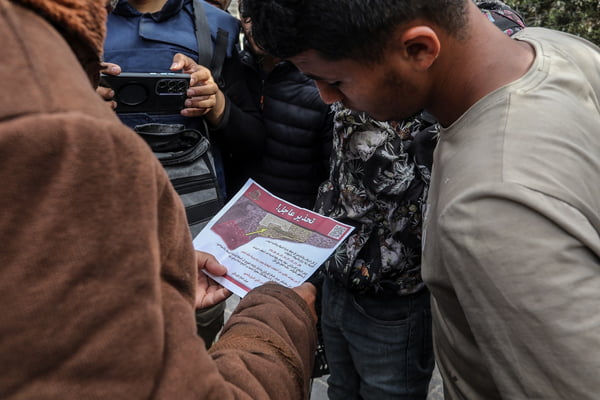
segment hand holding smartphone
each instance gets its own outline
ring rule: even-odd
[[[114,99],[117,103],[116,113],[175,114],[179,113],[184,107],[190,82],[190,75],[183,73],[122,73],[118,75],[102,74],[100,84],[114,90],[115,94]]]

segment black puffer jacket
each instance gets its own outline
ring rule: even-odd
[[[329,106],[322,101],[314,83],[289,62],[281,62],[267,75],[261,70],[250,52],[242,51],[242,61],[245,67],[246,82],[263,118],[265,132],[264,145],[261,156],[255,157],[233,157],[234,161],[227,172],[228,178],[228,186],[232,194],[250,177],[276,195],[299,206],[312,209],[314,205],[319,184],[328,178],[328,163],[332,147],[333,117]],[[245,135],[258,136],[262,133],[245,131]],[[240,160],[245,164],[240,166]]]

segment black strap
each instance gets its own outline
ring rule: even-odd
[[[204,66],[209,66],[212,58],[212,46],[211,33],[205,11],[201,2],[204,0],[194,0],[192,4],[194,12],[195,22],[195,30],[198,46],[198,63]]]
[[[198,63],[209,68],[213,76],[214,82],[219,82],[223,64],[227,53],[228,37],[228,32],[220,28],[218,29],[216,41],[213,53],[213,47],[210,29],[204,8],[203,0],[195,0],[192,2],[195,19],[195,30],[198,46]]]
[[[218,30],[215,47],[210,67],[215,82],[219,83],[221,77],[222,69],[226,55],[227,51],[228,41],[228,36],[229,32],[220,28]]]

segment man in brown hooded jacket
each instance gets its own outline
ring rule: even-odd
[[[0,76],[2,80],[0,111],[0,298],[4,310],[0,315],[0,399],[307,399],[315,343],[314,288],[302,286],[293,290],[269,283],[246,295],[224,329],[221,339],[207,352],[195,331],[193,304],[208,305],[224,297],[224,293],[209,286],[201,267],[223,275],[224,269],[209,255],[193,251],[183,208],[164,171],[145,143],[120,122],[93,89],[97,84],[106,13],[105,0],[0,0]]]

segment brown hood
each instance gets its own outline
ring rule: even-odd
[[[56,27],[70,45],[94,85],[97,86],[101,57],[105,35],[107,11],[106,6],[106,0],[12,0],[37,12]]]

